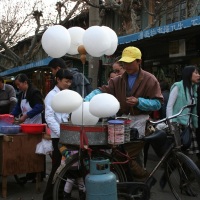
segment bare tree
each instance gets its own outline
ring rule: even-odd
[[[137,26],[136,19],[137,18],[136,11],[140,11],[141,7],[141,1],[137,0],[110,0],[100,1],[100,4],[95,5],[92,0],[76,0],[78,1],[62,0],[58,1],[55,6],[51,6],[51,9],[46,7],[42,0],[38,0],[30,1],[20,0],[14,5],[12,0],[3,0],[4,4],[3,11],[4,14],[0,22],[0,51],[1,49],[0,56],[8,61],[9,61],[10,65],[17,66],[28,62],[38,51],[41,47],[40,39],[42,34],[48,26],[57,24],[66,25],[69,20],[75,15],[73,14],[80,12],[85,9],[88,9],[89,6],[99,8],[100,12],[101,19],[103,19],[105,13],[103,12],[107,9],[113,9],[117,14],[121,15],[123,20],[122,27],[122,33],[125,34],[133,33],[139,31],[139,27]],[[17,54],[13,47],[20,41],[24,39],[30,37],[31,42],[29,48],[26,49],[23,55]],[[4,66],[0,66],[5,68]]]
[[[45,6],[42,0],[28,1],[24,0],[18,1],[15,5],[12,0],[3,0],[1,6],[2,15],[0,19],[0,57],[2,58],[0,64],[0,69],[4,70],[8,69],[5,67],[9,62],[9,65],[15,67],[15,66],[27,63],[38,51],[41,47],[41,41],[40,43],[41,36],[48,26],[58,24],[64,25],[74,14],[78,10],[82,8],[80,8],[81,0],[77,1],[74,5],[70,4],[73,1],[66,0],[59,2],[55,5],[50,8]],[[15,49],[16,44],[25,39],[30,40],[30,46],[26,49],[25,49],[23,54]]]
[[[117,14],[121,16],[123,22],[122,23],[122,27],[120,27],[122,33],[120,34],[127,34],[134,33],[139,31],[139,28],[137,24],[137,13],[141,11],[142,5],[140,0],[109,0],[101,1],[101,3],[100,5],[96,5],[92,3],[94,1],[88,0],[83,0],[84,2],[90,6],[97,7],[100,9],[100,19],[101,17],[100,23],[102,23],[103,19],[105,16],[105,10],[112,10],[116,12]],[[103,24],[98,24],[101,25]]]
[[[2,58],[0,62],[0,68],[4,70],[7,63],[12,67],[19,65],[24,64],[31,60],[41,47],[41,43],[40,41],[42,33],[48,28],[48,26],[57,24],[66,25],[71,18],[84,10],[87,10],[91,6],[98,9],[100,13],[99,25],[102,25],[106,12],[106,10],[112,10],[122,18],[122,23],[120,29],[120,34],[124,35],[127,34],[131,34],[140,31],[137,21],[137,18],[143,9],[152,18],[146,28],[150,28],[159,25],[164,14],[171,9],[175,8],[180,2],[180,0],[175,0],[171,7],[167,4],[167,0],[160,1],[154,0],[99,0],[99,4],[95,4],[93,0],[59,0],[56,4],[49,7],[45,5],[43,0],[34,0],[30,1],[22,0],[17,0],[13,2],[12,0],[1,0],[0,11],[1,11],[0,26],[0,57]],[[19,54],[13,47],[25,38],[30,40],[30,44],[28,48],[24,50],[24,54]],[[194,12],[193,8],[196,9],[191,2],[200,2],[193,0],[187,1],[188,13],[188,17]],[[17,1],[17,4],[13,3]]]

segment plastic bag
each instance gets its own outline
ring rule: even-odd
[[[39,154],[43,154],[45,155],[50,154],[53,150],[52,141],[50,140],[42,139],[42,140],[41,142],[37,144],[35,153]]]

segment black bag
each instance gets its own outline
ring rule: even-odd
[[[192,130],[190,126],[187,126],[181,133],[181,138],[182,146],[182,150],[186,150],[190,147],[192,139],[191,134],[192,134]]]
[[[130,128],[130,141],[133,141],[138,139],[139,138],[139,134],[138,129],[134,128]]]
[[[182,150],[186,150],[191,146],[192,138],[192,128],[190,127],[191,119],[191,115],[189,115],[189,118],[187,126],[183,129],[180,135],[181,137],[182,146]],[[193,104],[194,100],[194,98],[192,98],[192,103],[190,104]],[[192,111],[192,107],[190,110],[190,114]]]

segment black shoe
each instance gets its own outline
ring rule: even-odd
[[[160,186],[162,190],[165,188],[167,181],[165,174],[163,174],[159,182]]]
[[[157,181],[154,177],[150,177],[147,181],[146,183],[151,190],[151,186],[152,187],[155,185]]]

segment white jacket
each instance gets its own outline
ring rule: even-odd
[[[60,138],[60,123],[69,121],[68,120],[69,114],[65,113],[58,113],[53,110],[51,106],[51,102],[53,98],[60,90],[56,85],[46,96],[44,101],[45,103],[45,119],[48,126],[50,128],[51,138]]]

